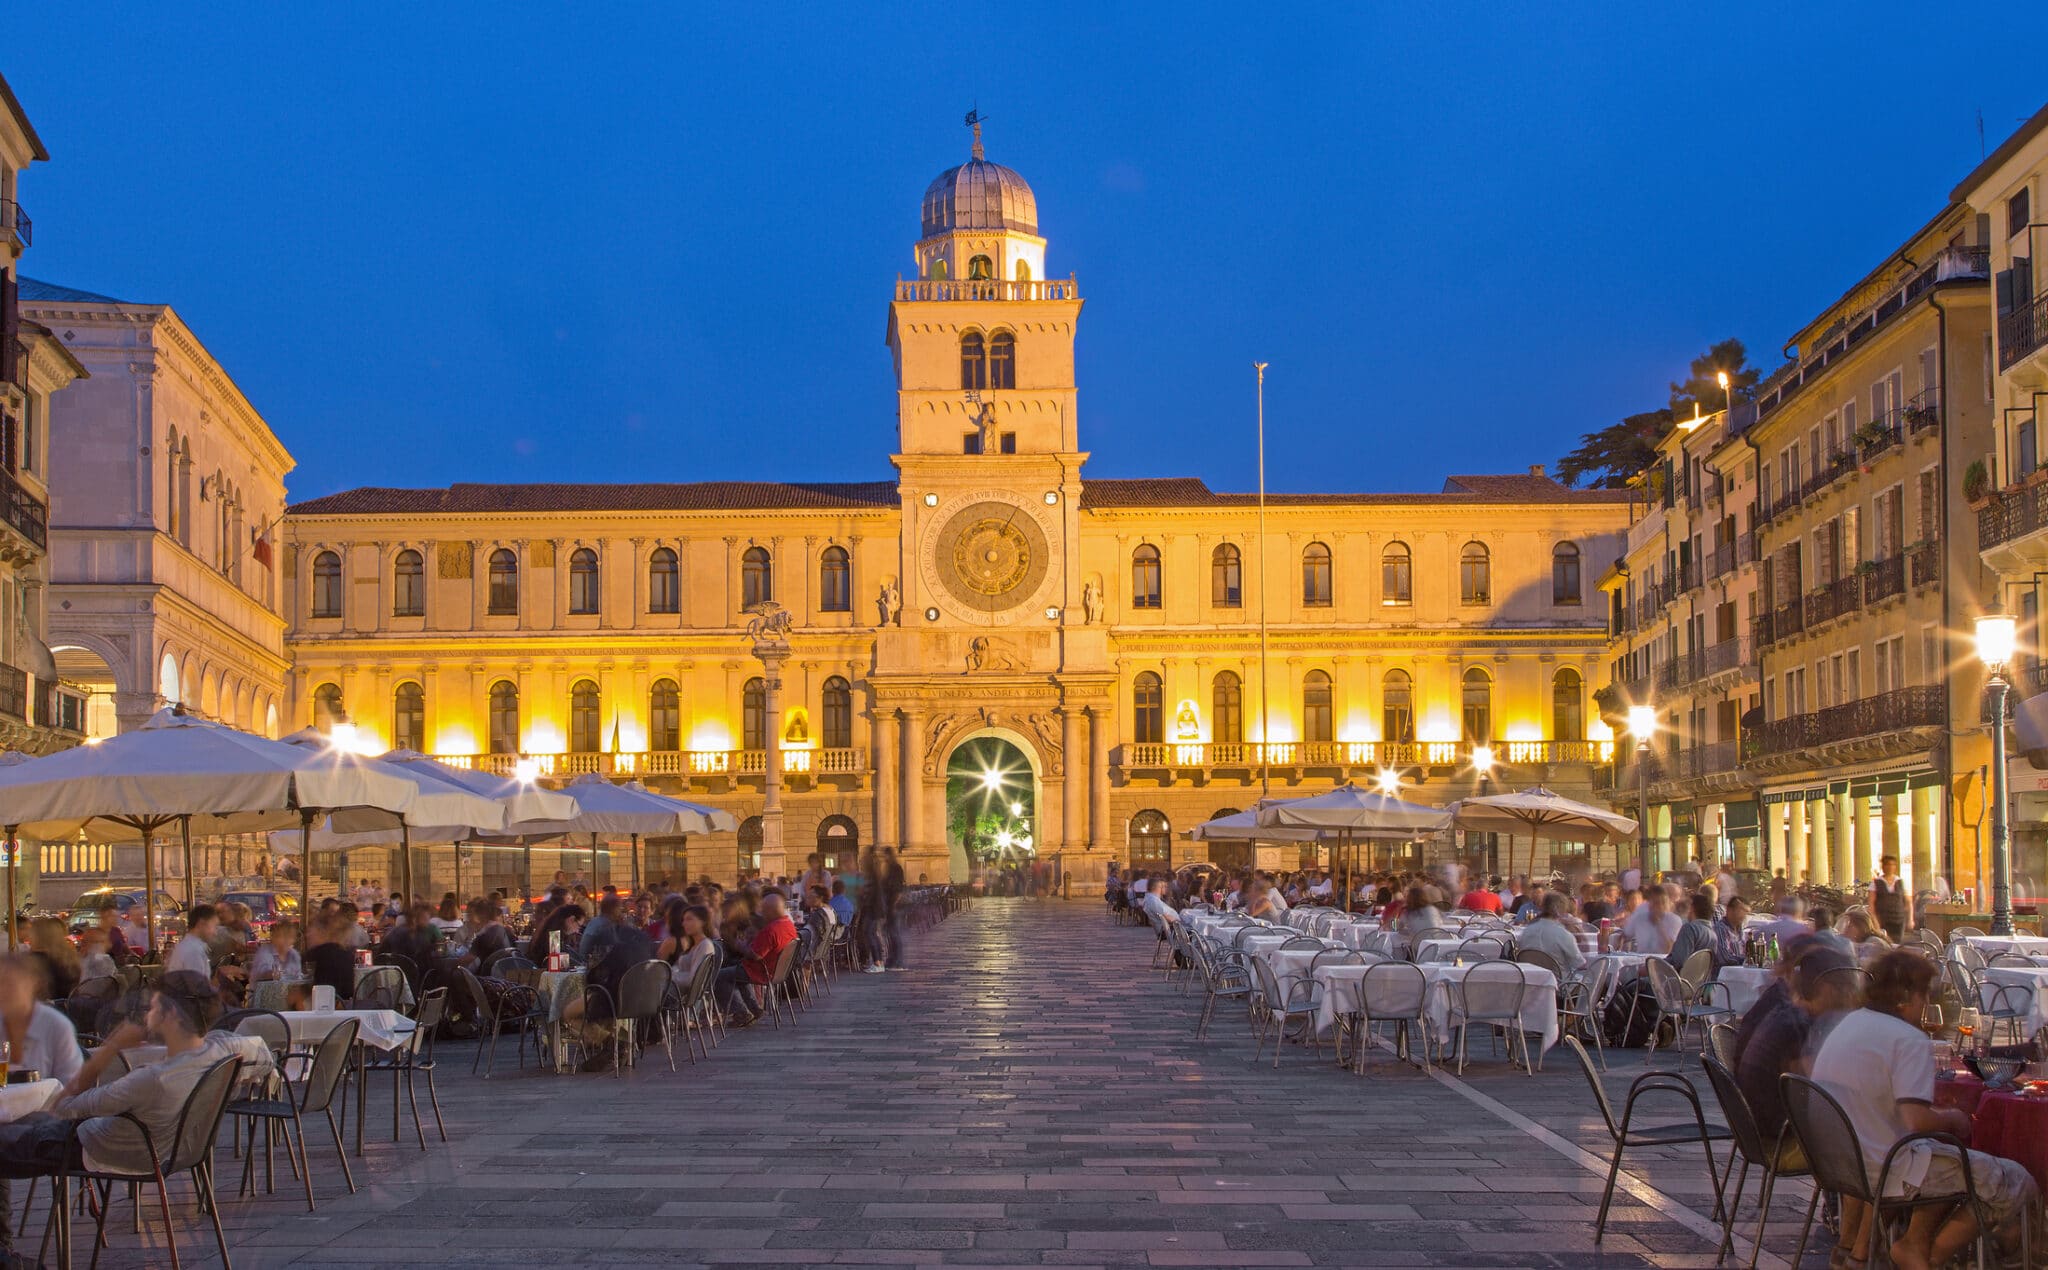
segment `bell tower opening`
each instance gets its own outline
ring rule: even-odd
[[[975,866],[998,868],[1013,864],[1027,864],[1037,859],[1037,773],[1020,746],[1001,736],[984,734],[964,741],[952,754],[946,768],[947,839],[953,879],[964,880]]]

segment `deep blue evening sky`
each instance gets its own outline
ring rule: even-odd
[[[54,156],[22,182],[38,235],[24,273],[129,299],[172,302],[296,453],[295,499],[354,485],[574,479],[886,479],[895,420],[883,325],[891,280],[908,269],[924,185],[968,151],[961,115],[978,102],[990,153],[1034,184],[1052,273],[1081,277],[1081,433],[1094,476],[1195,474],[1227,489],[1251,486],[1252,360],[1266,359],[1272,486],[1296,490],[1434,488],[1444,474],[1552,461],[1585,430],[1662,402],[1666,382],[1715,338],[1739,334],[1767,367],[1784,339],[1931,216],[1979,156],[1977,111],[1993,147],[2048,91],[1987,43],[1986,27],[1923,4],[1715,6],[1690,17],[1645,15],[1646,6],[1413,5],[1414,15],[1239,5],[591,6],[295,5],[24,5],[9,14],[5,72]]]

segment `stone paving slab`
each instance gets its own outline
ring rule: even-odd
[[[348,1195],[318,1131],[310,1147],[320,1211],[310,1216],[286,1169],[276,1195],[222,1202],[236,1266],[374,1266],[769,1265],[1556,1267],[1691,1267],[1713,1263],[1712,1192],[1698,1148],[1631,1152],[1603,1243],[1591,1242],[1609,1146],[1583,1076],[1567,1051],[1553,1051],[1534,1078],[1509,1067],[1476,1038],[1465,1077],[1430,1075],[1378,1053],[1362,1078],[1297,1044],[1254,1064],[1243,1011],[1221,1010],[1207,1040],[1192,1036],[1199,999],[1150,968],[1151,932],[1112,924],[1098,902],[987,900],[918,936],[907,973],[844,976],[795,1024],[737,1032],[698,1065],[651,1051],[626,1075],[556,1075],[518,1068],[508,1039],[492,1079],[470,1075],[471,1046],[444,1045],[439,1080],[451,1143],[390,1142],[390,1087],[372,1088],[367,1157],[353,1161],[362,1192]],[[102,1265],[149,1268],[169,1264],[157,1221],[134,1235],[122,1201]],[[1774,1204],[1763,1264],[1784,1266],[1809,1192],[1787,1183]],[[185,1265],[218,1264],[188,1200],[175,1207]],[[1617,1096],[1643,1067],[1640,1053],[1609,1055],[1608,1087]],[[1742,1235],[1755,1231],[1754,1202],[1743,1209]]]

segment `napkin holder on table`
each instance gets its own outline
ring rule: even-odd
[[[311,992],[311,1008],[316,1011],[331,1011],[335,1009],[336,1003],[335,988],[330,985],[313,985]]]

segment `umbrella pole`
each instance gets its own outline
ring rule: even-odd
[[[7,868],[7,928],[9,940],[8,949],[11,953],[20,946],[20,935],[18,927],[17,878],[16,868],[19,850],[18,825],[9,825],[6,830],[8,855]]]
[[[144,893],[145,931],[147,944],[146,957],[155,953],[156,945],[156,924],[154,918],[154,903],[155,881],[153,838],[154,825],[143,830],[144,874]]]
[[[631,868],[631,880],[633,891],[637,894],[641,887],[640,835],[636,833],[630,836],[632,853]]]
[[[192,854],[189,815],[179,817],[180,832],[185,878],[184,892],[186,906],[188,910],[195,905],[194,863]]]
[[[531,899],[533,893],[532,878],[532,859],[531,842],[525,842],[522,848],[523,862],[523,892],[521,898],[521,905],[522,909]]]
[[[401,879],[400,883],[406,898],[402,903],[408,907],[417,900],[413,879],[413,863],[409,825],[401,818],[400,871]]]
[[[301,811],[302,822],[301,863],[302,901],[301,923],[311,923],[310,892],[311,859],[310,848],[310,832],[314,814],[309,808]],[[310,924],[302,927],[310,934]]]
[[[599,836],[596,832],[591,834],[590,889],[596,891],[600,886],[599,857]]]

